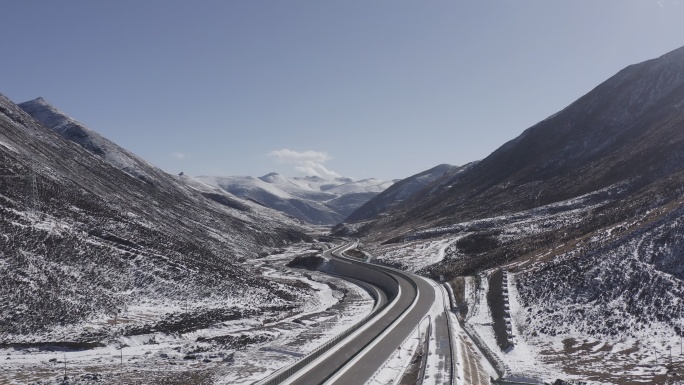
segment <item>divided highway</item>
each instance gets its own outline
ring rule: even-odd
[[[424,279],[412,274],[394,269],[366,263],[343,256],[342,253],[353,245],[348,244],[342,247],[326,251],[326,256],[330,258],[336,271],[379,287],[387,292],[390,302],[379,314],[328,351],[281,383],[297,385],[326,384],[362,384],[372,377],[388,358],[414,330],[428,313],[435,299],[435,289]]]

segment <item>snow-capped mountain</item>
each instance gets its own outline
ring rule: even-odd
[[[5,97],[0,95],[0,252],[0,339],[6,343],[57,341],[105,341],[113,336],[143,334],[152,327],[162,327],[168,332],[227,319],[243,314],[279,313],[282,306],[295,306],[301,289],[263,279],[260,273],[241,261],[255,257],[272,247],[308,239],[301,225],[280,213],[187,178],[164,173],[89,130],[79,128],[73,120],[57,115],[42,101],[32,103],[32,112],[57,128],[48,128]],[[160,310],[157,318],[147,318],[114,327],[106,321],[115,313],[154,304]],[[57,134],[61,127],[63,132],[82,132],[87,140],[76,144]],[[193,312],[181,312],[181,306],[191,300]]]
[[[356,181],[347,178],[325,179],[317,176],[299,177],[286,177],[276,173],[270,173],[261,177],[239,176],[221,177],[201,176],[196,179],[208,185],[220,188],[236,196],[253,201],[288,214],[298,219],[312,224],[323,225],[332,225],[341,221],[357,208],[393,184],[393,181],[384,181],[376,179],[367,179]]]

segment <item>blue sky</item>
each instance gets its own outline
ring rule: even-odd
[[[273,170],[288,175],[318,174],[391,179],[405,177],[441,163],[462,164],[484,157],[528,127],[558,111],[627,65],[653,58],[684,45],[684,1],[617,0],[383,1],[88,1],[44,1],[28,0],[3,3],[3,21],[0,25],[3,49],[0,64],[0,92],[18,103],[42,96],[61,110],[168,172],[196,175],[263,175]]]

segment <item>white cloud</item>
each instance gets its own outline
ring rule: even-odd
[[[318,163],[308,161],[294,167],[296,170],[307,175],[313,175],[328,179],[341,177],[341,175],[331,170],[326,169],[323,165]]]
[[[282,149],[269,152],[267,156],[274,158],[278,163],[285,164],[290,164],[294,165],[295,170],[306,175],[313,176],[318,176],[324,178],[336,178],[341,176],[337,173],[324,167],[323,163],[331,159],[331,158],[327,153],[323,152],[309,150],[307,151],[296,151],[288,149]]]
[[[277,163],[295,164],[305,162],[323,163],[331,158],[324,152],[312,151],[310,150],[301,152],[288,149],[281,149],[269,152],[267,155],[276,159]]]
[[[172,158],[179,160],[183,160],[187,158],[188,158],[188,154],[183,153],[179,152],[173,152],[171,155]]]

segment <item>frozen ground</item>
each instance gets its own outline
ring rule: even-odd
[[[684,382],[684,355],[679,354],[682,348],[684,269],[681,259],[684,247],[684,197],[661,210],[636,211],[629,215],[618,215],[623,208],[617,201],[624,187],[616,185],[577,198],[503,216],[479,219],[436,228],[424,229],[406,235],[401,242],[366,246],[377,261],[449,280],[462,275],[460,298],[470,306],[467,323],[497,358],[510,375],[538,378],[547,381],[559,379],[611,384]],[[510,271],[512,279],[508,282],[515,348],[503,353],[496,343],[486,297],[486,279],[480,280],[481,285],[478,291],[473,276],[482,271],[493,272],[497,266]]]
[[[501,351],[497,344],[493,328],[493,321],[490,309],[487,301],[486,294],[489,288],[486,274],[482,274],[479,281],[481,285],[479,290],[475,293],[476,297],[472,308],[466,321],[485,344],[487,349],[493,354],[504,364],[506,371],[506,376],[527,377],[535,378],[549,382],[552,382],[559,378],[565,378],[558,368],[544,364],[540,360],[539,351],[530,346],[521,338],[516,338],[514,348],[506,352]],[[515,300],[511,300],[511,309],[514,305]],[[514,334],[518,336],[514,324]],[[510,298],[514,297],[512,292]]]
[[[497,345],[492,326],[493,321],[486,301],[487,283],[484,273],[471,314],[467,321],[487,347],[492,352],[504,363],[507,371],[506,376],[533,378],[552,383],[557,379],[580,381],[589,384],[607,384],[682,383],[681,374],[684,367],[684,357],[681,353],[682,345],[679,337],[672,335],[671,328],[665,325],[652,325],[645,338],[594,338],[579,334],[564,333],[553,337],[531,331],[526,319],[529,311],[521,305],[515,282],[515,275],[509,273],[509,300],[515,344],[514,348],[504,352]]]
[[[92,348],[38,345],[5,346],[0,349],[0,384],[57,383],[62,379],[66,362],[67,375],[73,383],[124,383],[147,384],[163,383],[204,384],[249,384],[294,361],[334,336],[367,314],[373,306],[373,301],[367,292],[346,281],[314,272],[295,270],[284,270],[282,266],[298,254],[313,252],[310,245],[300,244],[274,255],[252,261],[256,268],[260,268],[265,278],[302,286],[302,297],[297,302],[299,307],[283,312],[262,312],[251,315],[248,311],[238,319],[216,323],[186,332],[168,333],[156,331],[152,328],[146,333],[112,339],[106,345]],[[132,306],[116,320],[118,325],[139,325],[175,312],[190,313],[204,311],[209,307],[234,306],[240,298],[232,298],[225,301],[180,304],[148,303]],[[113,327],[113,319],[93,320],[82,328]],[[245,292],[246,298],[259,293]]]
[[[514,333],[518,336],[516,348],[521,354],[517,354],[507,361],[521,372],[532,372],[530,368],[526,367],[524,358],[526,354],[534,354],[538,361],[560,370],[557,378],[574,378],[589,383],[608,384],[683,383],[684,361],[682,340],[673,331],[671,325],[654,323],[644,330],[641,337],[625,336],[603,336],[598,338],[579,332],[571,332],[561,333],[555,336],[541,335],[530,330],[528,318],[529,311],[521,306],[519,294],[513,278],[509,283],[511,310]]]

